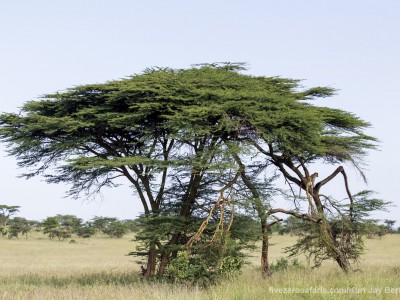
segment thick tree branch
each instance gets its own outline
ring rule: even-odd
[[[312,217],[307,214],[302,214],[298,212],[291,210],[287,210],[279,208],[275,208],[277,209],[270,209],[268,212],[269,215],[272,215],[276,213],[282,213],[294,216],[294,217],[299,218],[304,220],[309,221],[316,223],[320,223],[321,221],[321,219],[316,219]]]
[[[336,177],[336,175],[344,170],[342,166],[339,166],[332,174],[327,177],[316,184],[314,188],[314,191],[319,192],[320,188],[324,185],[326,184],[334,178]]]
[[[139,197],[142,203],[146,215],[150,214],[150,211],[147,202],[140,185],[137,180],[134,179],[125,166],[121,166],[123,173],[128,179],[135,187],[139,195]]]

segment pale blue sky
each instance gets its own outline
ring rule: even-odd
[[[400,0],[362,1],[285,0],[209,1],[167,1],[77,0],[73,1],[17,0],[0,2],[0,58],[1,112],[17,112],[23,103],[39,96],[80,84],[99,83],[137,73],[150,66],[188,67],[194,63],[228,61],[249,63],[249,73],[257,75],[276,76],[304,79],[304,86],[325,85],[339,89],[338,95],[320,103],[353,112],[374,125],[368,132],[381,140],[380,151],[372,152],[368,159],[367,175],[370,184],[365,185],[353,169],[349,168],[352,192],[370,188],[377,191],[384,200],[400,203],[397,189],[400,166],[397,154],[400,145],[398,127],[400,72]],[[140,205],[127,188],[105,191],[103,198],[89,203],[62,198],[68,187],[48,185],[37,179],[27,180],[15,178],[20,173],[13,158],[5,157],[4,146],[0,146],[1,175],[0,186],[1,191],[0,204],[22,205],[20,216],[32,219],[41,219],[58,213],[75,215],[87,219],[97,215],[132,218],[138,213]],[[380,218],[399,219],[400,207],[392,207],[390,212],[378,214]],[[335,188],[341,187],[339,180],[332,188],[331,194],[335,194]]]

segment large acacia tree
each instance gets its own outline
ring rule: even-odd
[[[160,228],[159,218],[174,216],[174,221],[163,227],[164,236],[159,234],[149,235],[146,246],[147,260],[145,275],[163,274],[170,259],[176,255],[176,245],[186,244],[194,233],[193,222],[196,218],[207,215],[207,211],[226,187],[249,190],[242,196],[252,202],[260,220],[263,234],[263,265],[267,264],[267,229],[277,219],[267,222],[276,212],[284,212],[320,224],[325,237],[332,238],[318,191],[330,178],[324,180],[309,190],[310,175],[306,165],[317,160],[333,163],[345,161],[355,162],[371,145],[372,138],[362,133],[367,123],[346,112],[313,106],[308,101],[315,98],[331,96],[334,91],[328,88],[301,89],[299,81],[282,78],[246,75],[240,72],[243,66],[236,64],[198,65],[188,69],[150,69],[126,79],[99,84],[78,86],[59,93],[45,95],[39,100],[27,102],[19,114],[7,113],[0,116],[0,138],[8,144],[9,154],[17,157],[19,166],[31,170],[22,176],[28,177],[43,175],[49,183],[65,182],[72,185],[69,194],[73,196],[92,196],[105,186],[114,186],[117,178],[124,177],[130,182],[150,225]],[[263,182],[258,175],[271,163],[290,181],[306,191],[314,202],[310,207],[310,213],[283,210],[269,206],[268,194],[264,193]],[[348,270],[348,264],[343,255],[343,249],[337,248],[332,239],[322,244],[343,269]],[[250,161],[254,155],[267,158],[255,168]]]

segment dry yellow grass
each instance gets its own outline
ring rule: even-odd
[[[34,273],[63,274],[67,275],[95,271],[108,271],[113,270],[126,271],[131,270],[137,265],[132,262],[134,258],[125,256],[125,255],[134,249],[134,243],[130,241],[134,236],[127,236],[122,239],[114,239],[103,237],[87,239],[80,239],[76,238],[77,243],[69,243],[68,240],[61,242],[54,240],[50,241],[47,237],[39,233],[34,236],[27,239],[21,238],[18,240],[0,239],[0,256],[2,259],[1,267],[2,274],[27,274]]]
[[[400,247],[400,235],[387,235],[380,239],[366,240],[366,253],[361,260],[359,267],[362,271],[347,275],[343,274],[333,262],[326,262],[318,271],[309,269],[275,273],[269,280],[262,279],[255,267],[248,267],[240,277],[213,287],[207,290],[162,284],[153,284],[142,282],[136,275],[139,269],[133,258],[124,255],[135,248],[130,236],[121,239],[95,238],[88,240],[76,239],[77,243],[50,241],[43,236],[17,240],[0,239],[0,255],[1,259],[0,272],[0,299],[189,299],[193,300],[202,299],[377,299],[391,299],[400,298],[400,261],[398,254]],[[293,243],[296,238],[288,236],[274,236],[272,239],[271,262],[282,256],[281,249]],[[249,259],[255,266],[260,262],[256,252],[255,256]]]

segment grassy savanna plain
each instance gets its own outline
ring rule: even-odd
[[[125,255],[135,248],[132,235],[128,235],[121,239],[114,239],[103,237],[95,237],[87,240],[75,238],[76,243],[52,241],[40,233],[35,233],[28,238],[12,239],[0,238],[0,299],[189,299],[193,300],[198,299],[391,299],[400,298],[400,235],[387,235],[381,238],[369,239],[365,241],[366,252],[362,257],[358,266],[360,270],[348,275],[342,273],[334,263],[328,261],[318,269],[310,269],[305,261],[300,258],[306,268],[275,272],[270,279],[262,279],[257,268],[259,261],[258,252],[248,259],[250,263],[239,277],[205,289],[168,284],[143,282],[139,276],[139,265],[135,263],[136,258]],[[294,243],[296,237],[273,235],[272,240],[273,245],[270,250],[271,262],[275,261],[284,255],[281,249]]]

